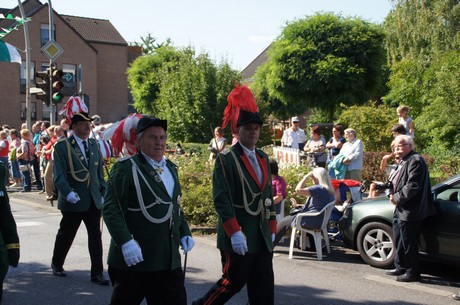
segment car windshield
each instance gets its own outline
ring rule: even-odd
[[[460,180],[459,180],[448,188],[438,193],[437,194],[435,199],[438,200],[442,200],[456,202],[460,202]]]

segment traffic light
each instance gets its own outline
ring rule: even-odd
[[[49,68],[44,71],[39,71],[35,73],[35,88],[39,89],[37,90],[31,90],[31,93],[35,94],[37,99],[38,99],[42,100],[48,107],[50,104],[50,70]]]
[[[61,102],[64,96],[61,90],[65,87],[64,86],[62,79],[63,75],[64,75],[62,70],[55,70],[53,71],[52,84],[52,101],[55,105],[56,104]]]

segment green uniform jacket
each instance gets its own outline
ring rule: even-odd
[[[8,270],[8,265],[17,265],[19,257],[19,238],[15,221],[12,214],[6,189],[4,182],[5,181],[6,169],[2,162],[0,162],[0,232],[0,281],[3,282]],[[16,252],[14,256],[15,260],[14,262],[9,262],[8,249],[12,250]]]
[[[174,177],[175,183],[173,194],[173,198],[170,197],[162,181],[155,178],[156,172],[141,153],[129,158],[122,158],[113,165],[109,177],[105,203],[103,207],[103,217],[112,238],[108,255],[108,265],[124,270],[149,271],[174,270],[181,267],[181,259],[179,251],[180,241],[183,236],[191,236],[189,227],[180,206],[181,189],[176,165],[167,159],[166,165]],[[153,192],[164,202],[172,202],[173,206],[172,219],[168,219],[164,222],[156,224],[148,220],[141,211],[133,179],[132,163],[129,159],[133,160],[142,173]],[[155,196],[149,189],[143,179],[138,175],[143,199],[148,214],[157,219],[164,217],[167,213],[169,205],[165,204],[152,205],[156,200]],[[127,266],[122,255],[121,246],[133,238],[139,243],[144,261],[131,267]]]
[[[251,165],[240,144],[238,143],[229,149],[219,154],[216,160],[215,167],[213,174],[213,191],[214,205],[218,215],[217,247],[222,250],[232,251],[230,236],[241,228],[246,237],[248,248],[248,253],[273,252],[273,244],[271,238],[271,233],[276,233],[276,215],[273,200],[269,160],[268,156],[261,149],[256,149],[256,154],[263,173],[263,182],[260,186],[257,177]],[[262,200],[262,210],[256,215],[252,215],[246,211],[243,205],[243,192],[242,181],[238,172],[237,164],[241,167],[243,175],[249,185],[245,185],[244,189],[248,203],[250,204],[253,194],[259,194],[253,199],[253,204],[249,206],[250,211],[256,212],[259,205],[260,200]],[[232,152],[236,155],[237,163],[235,161]]]
[[[84,152],[81,151],[74,137],[74,136],[60,140],[55,144],[53,153],[54,163],[53,177],[55,185],[58,191],[58,208],[64,212],[84,212],[89,210],[92,200],[98,209],[101,209],[102,203],[102,198],[105,192],[106,186],[103,170],[103,161],[98,149],[97,142],[93,139],[88,139],[88,146],[90,154],[89,168],[84,159]],[[75,204],[66,201],[66,197],[72,191],[76,192],[81,199]]]

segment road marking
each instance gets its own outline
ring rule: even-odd
[[[440,296],[450,296],[454,293],[452,291],[448,291],[444,290],[431,288],[416,282],[407,283],[403,282],[398,282],[393,278],[391,279],[379,276],[372,275],[370,276],[366,276],[365,278],[369,280],[396,286],[404,287],[408,289]]]
[[[45,223],[39,222],[17,222],[17,226],[19,227],[23,227],[36,226],[42,225]]]

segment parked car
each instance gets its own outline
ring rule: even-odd
[[[368,198],[355,202],[345,209],[342,217],[339,221],[339,228],[344,244],[358,251],[363,260],[369,265],[380,268],[389,268],[393,266],[393,261],[396,253],[393,240],[392,221],[394,207],[386,196],[382,196],[374,198]],[[460,174],[432,187],[432,192],[437,213],[423,221],[420,241],[420,250],[421,258],[449,264],[460,265]]]

